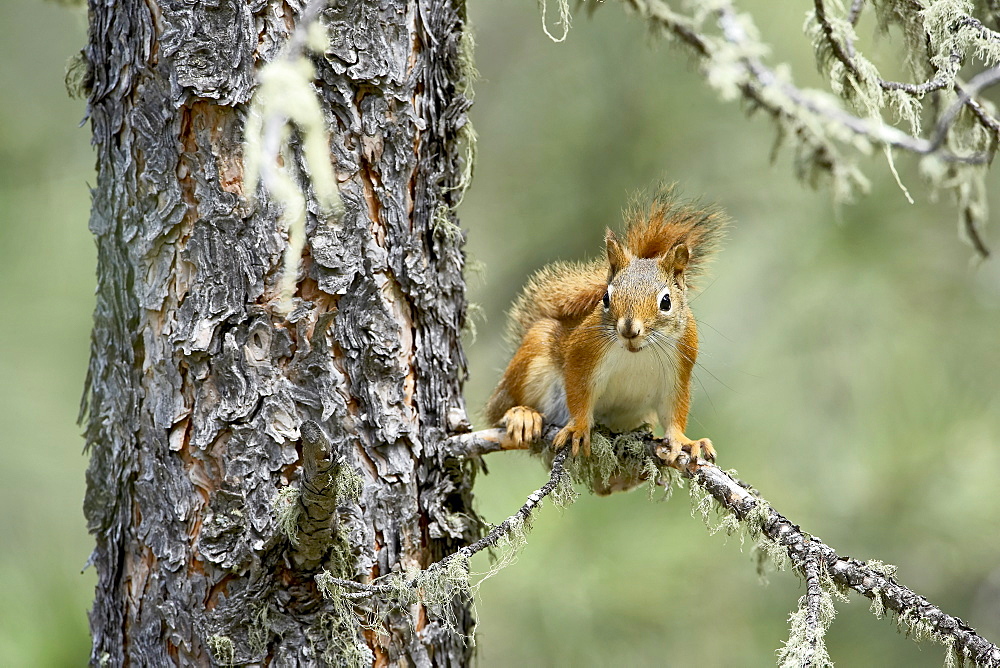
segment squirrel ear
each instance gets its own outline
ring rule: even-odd
[[[613,231],[607,227],[605,238],[607,251],[607,255],[612,277],[616,274],[628,264],[632,256],[627,249],[622,247]]]
[[[663,256],[660,260],[660,265],[664,272],[676,276],[682,274],[688,265],[690,260],[690,253],[688,248],[684,243],[676,246]]]

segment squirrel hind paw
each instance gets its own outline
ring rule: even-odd
[[[697,446],[700,450],[700,456],[710,462],[714,463],[716,459],[716,452],[709,438],[703,438],[696,442],[692,447],[692,457],[696,457],[699,455],[694,451]]]
[[[712,444],[710,439],[706,438],[695,440],[690,440],[685,438],[680,439],[676,438],[669,438],[667,452],[657,452],[662,458],[666,458],[668,463],[673,464],[682,452],[688,454],[692,462],[696,461],[701,458],[713,463],[716,461],[716,452]]]
[[[581,445],[584,456],[591,456],[591,436],[590,429],[580,429],[571,424],[559,431],[553,440],[553,444],[556,449],[560,449],[568,443],[571,444],[571,452],[574,457],[580,453]]]
[[[543,426],[543,417],[538,411],[526,406],[516,406],[509,409],[505,414],[501,422],[506,429],[508,443],[504,449],[527,449],[530,443],[540,440]]]

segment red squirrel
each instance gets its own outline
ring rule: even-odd
[[[644,204],[633,205],[625,214],[626,227],[622,241],[610,228],[605,232],[606,257],[587,263],[554,263],[543,268],[530,279],[509,313],[509,332],[517,348],[487,406],[485,415],[492,425],[506,427],[508,448],[524,448],[540,438],[544,422],[563,426],[553,441],[557,450],[570,443],[573,455],[590,454],[591,428],[600,423],[616,432],[626,432],[657,421],[664,428],[672,460],[684,449],[693,457],[715,458],[715,451],[709,439],[690,440],[684,433],[690,406],[690,382],[699,342],[688,296],[692,280],[698,278],[715,249],[726,224],[725,216],[715,209],[701,209],[673,198],[672,188],[662,188]]]

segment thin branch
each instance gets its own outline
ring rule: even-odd
[[[467,560],[477,553],[487,548],[495,546],[502,538],[511,534],[516,528],[524,525],[543,500],[554,491],[566,473],[564,463],[569,452],[569,448],[564,448],[554,455],[549,479],[544,485],[529,495],[519,510],[495,527],[482,538],[437,561],[426,569],[423,574],[437,572],[447,567],[449,563],[459,558]],[[499,429],[494,429],[449,439],[448,448],[453,453],[464,451],[471,456],[499,450],[492,450],[479,446],[502,440],[497,432],[502,432],[505,439],[506,431]],[[350,598],[360,598],[378,594],[387,594],[396,591],[393,586],[386,583],[366,584],[334,577],[325,577],[325,581],[348,589],[353,592]],[[407,588],[416,588],[421,580],[417,577],[412,577],[404,583]],[[553,436],[556,430],[549,430],[546,435]],[[464,438],[472,435],[476,438]]]
[[[806,590],[806,642],[809,648],[808,662],[804,665],[812,666],[818,652],[823,633],[821,618],[822,604],[821,565],[817,551],[811,545],[806,548],[806,558],[803,568]]]
[[[934,134],[930,144],[930,152],[937,150],[944,142],[949,129],[963,107],[983,90],[1000,83],[1000,65],[979,73],[968,82],[966,86],[958,89],[958,98],[940,117],[936,125]]]
[[[1000,649],[958,618],[947,614],[923,597],[897,582],[895,578],[868,564],[848,557],[841,557],[832,548],[815,538],[810,538],[795,525],[715,465],[700,460],[688,466],[687,473],[723,506],[741,520],[746,520],[752,513],[765,518],[761,528],[764,535],[785,549],[794,567],[804,575],[811,551],[815,553],[834,582],[854,590],[872,600],[879,600],[884,607],[894,611],[907,622],[924,624],[929,631],[939,638],[950,642],[955,651],[968,657],[984,668],[1000,668]]]
[[[962,156],[943,149],[941,144],[908,134],[892,126],[863,119],[841,108],[812,95],[785,81],[756,57],[744,54],[738,61],[743,70],[743,80],[737,85],[745,98],[774,117],[795,120],[772,97],[776,93],[793,105],[817,117],[836,124],[854,134],[879,144],[897,148],[921,155],[936,153],[942,160],[975,164],[984,164],[990,161],[991,155],[984,153]],[[625,5],[647,20],[650,24],[675,36],[683,43],[691,48],[701,61],[706,62],[712,58],[716,48],[708,38],[693,27],[688,17],[675,12],[658,0],[622,0]],[[748,54],[748,38],[736,15],[732,3],[724,2],[717,5],[716,18],[724,41]],[[936,89],[939,84],[936,78],[922,84],[905,84],[897,82],[885,82],[888,88],[918,92]],[[962,104],[968,103],[972,95],[963,98]],[[855,69],[852,62],[848,67]]]
[[[953,82],[955,75],[961,67],[962,61],[961,54],[953,51],[950,55],[949,62],[952,70],[937,69],[933,77],[925,82],[918,84],[893,81],[878,78],[878,84],[883,90],[892,91],[902,91],[915,96],[919,96],[948,87]],[[834,29],[827,16],[823,0],[814,0],[815,14],[827,43],[835,56],[857,80],[861,80],[861,75],[854,60],[855,49],[852,41],[848,40],[843,45],[834,37]],[[849,16],[848,19],[854,26],[857,18]]]
[[[975,18],[964,14],[955,21],[955,27],[956,31],[960,27],[969,27],[977,31],[981,39],[985,41],[993,41],[1000,42],[1000,32],[997,32],[985,26],[982,22]]]
[[[937,638],[949,643],[959,655],[965,655],[984,668],[1000,668],[1000,649],[958,618],[947,614],[923,597],[897,582],[885,569],[848,557],[840,557],[835,550],[816,538],[808,535],[756,495],[747,485],[736,480],[717,466],[703,459],[692,460],[686,452],[671,460],[668,443],[643,432],[631,434],[645,443],[649,452],[660,460],[662,465],[674,468],[700,485],[723,507],[742,521],[760,522],[760,532],[785,550],[794,568],[806,578],[809,614],[819,602],[814,596],[818,578],[824,570],[835,583],[851,589],[893,611],[909,624],[921,624]],[[505,449],[501,447],[487,449],[486,444],[503,443],[507,435],[503,429],[489,429],[454,437],[448,441],[448,451],[458,456],[463,450],[472,455]],[[556,454],[549,482],[529,499],[555,487],[567,449],[563,449]],[[548,443],[556,430],[548,430],[545,435]],[[534,509],[526,503],[519,513]],[[366,587],[352,582],[353,587]],[[818,624],[820,612],[815,612]]]
[[[963,87],[956,83],[954,87],[955,92],[961,97],[965,97],[967,100],[966,104],[984,127],[992,132],[994,139],[994,143],[1000,141],[1000,121],[988,113],[978,100],[974,99],[971,95],[964,90]]]
[[[833,53],[842,64],[853,74],[855,78],[860,78],[860,74],[853,60],[853,45],[849,41],[846,46],[835,39],[833,32],[833,28],[826,15],[826,11],[823,0],[814,0],[814,6],[815,14],[825,38]],[[849,49],[851,53],[847,53]]]
[[[974,248],[984,260],[990,257],[991,254],[982,237],[979,229],[976,223],[977,219],[972,210],[967,205],[962,212],[962,220],[963,228]]]
[[[934,142],[910,135],[891,126],[873,123],[850,113],[841,108],[821,103],[816,99],[805,95],[800,89],[780,79],[773,70],[767,67],[757,58],[743,57],[743,61],[747,71],[760,86],[778,91],[795,105],[816,115],[837,123],[855,134],[879,143],[924,155],[936,152],[943,160],[976,164],[986,164],[992,157],[987,153],[979,153],[961,157],[941,148],[943,142]],[[735,46],[746,47],[746,34],[729,6],[724,6],[717,10],[718,22],[726,40]],[[775,115],[786,115],[784,111],[769,101],[749,84],[744,90],[751,94],[752,99]],[[954,119],[953,116],[945,122],[943,115],[938,127],[943,125],[945,133]],[[962,100],[960,106],[967,100]]]

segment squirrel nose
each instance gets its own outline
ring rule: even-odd
[[[626,339],[633,339],[643,335],[643,329],[642,322],[634,320],[631,318],[621,318],[618,323],[617,329],[620,335]]]

